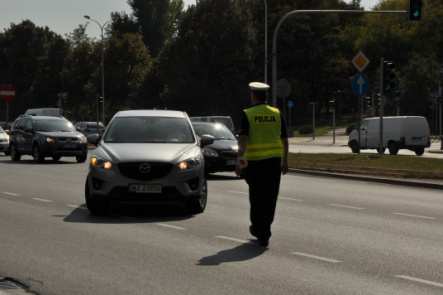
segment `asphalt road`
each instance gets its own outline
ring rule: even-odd
[[[35,164],[30,160],[12,164],[7,157],[0,157],[0,276],[14,277],[24,281],[41,294],[225,294],[341,294],[402,294],[443,294],[443,195],[441,191],[335,179],[292,175],[284,176],[270,248],[265,250],[249,242],[247,186],[242,181],[223,174],[210,179],[208,208],[203,215],[184,216],[179,209],[169,208],[140,209],[128,208],[122,210],[120,216],[101,218],[91,217],[83,206],[83,188],[87,166],[70,162]]]

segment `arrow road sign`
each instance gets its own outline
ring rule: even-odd
[[[352,89],[354,93],[358,96],[362,96],[363,95],[368,91],[369,85],[369,84],[368,80],[364,74],[360,73],[358,73],[352,77],[351,84],[352,82]]]

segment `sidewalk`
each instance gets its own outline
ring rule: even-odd
[[[322,136],[316,137],[314,141],[312,137],[293,137],[289,138],[289,151],[292,153],[315,153],[350,154],[351,152],[350,148],[347,146],[348,142],[348,136],[340,134],[341,135],[336,135],[336,140],[334,145],[332,135]],[[425,149],[423,157],[443,159],[443,151],[440,150],[440,141],[433,141],[430,148]],[[403,155],[416,156],[414,152],[407,150],[400,150],[398,155]],[[362,153],[375,154],[377,150],[362,150]],[[389,154],[387,148],[385,154]]]

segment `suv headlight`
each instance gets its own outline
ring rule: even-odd
[[[213,149],[209,148],[203,148],[203,155],[207,157],[219,157],[218,152]]]
[[[79,136],[79,140],[81,144],[83,144],[87,143],[87,139],[84,135],[80,135],[82,136]]]
[[[112,162],[110,161],[105,160],[95,156],[92,156],[90,160],[90,166],[96,168],[102,168],[106,170],[110,170],[112,167]]]
[[[178,168],[182,171],[188,170],[198,166],[199,164],[200,166],[200,161],[196,158],[193,158],[189,159],[182,161],[177,164]]]
[[[51,144],[55,143],[55,140],[53,138],[49,137],[47,137],[46,140],[47,143]]]

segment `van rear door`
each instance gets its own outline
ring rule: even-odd
[[[405,145],[410,147],[419,146],[425,147],[429,146],[430,138],[430,130],[429,125],[425,117],[412,116],[414,117],[406,117],[404,122],[405,126]]]

